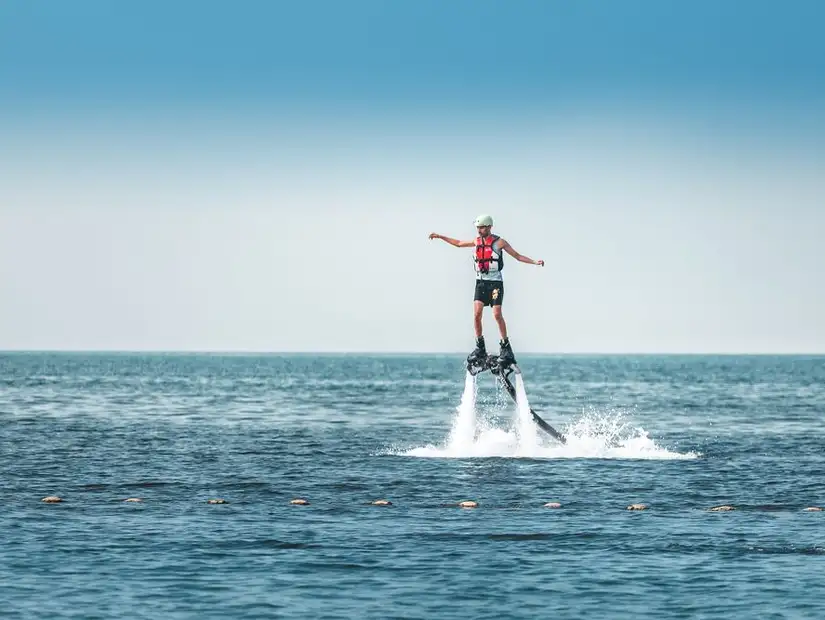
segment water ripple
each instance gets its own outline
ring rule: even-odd
[[[532,452],[522,452],[518,410],[487,376],[478,385],[476,410],[480,426],[466,444],[453,443],[464,383],[462,356],[19,354],[0,354],[0,534],[0,593],[5,617],[403,617],[407,618],[500,617],[822,617],[825,512],[803,512],[808,506],[825,506],[825,417],[825,358],[806,356],[522,356],[526,395],[543,417],[573,438],[566,448],[542,438]],[[48,494],[63,497],[63,503],[42,503]],[[462,499],[479,502],[476,508],[458,508]],[[647,510],[627,511],[631,503],[646,503]],[[728,504],[735,510],[711,513],[710,508]],[[372,506],[375,499],[391,499],[392,506]],[[291,505],[294,498],[307,498],[309,505]]]

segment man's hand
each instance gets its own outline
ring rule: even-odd
[[[433,232],[434,233],[430,233],[429,238],[430,240],[434,239],[438,239],[441,238],[441,235],[437,233]]]
[[[543,267],[545,263],[543,262],[545,261],[540,259],[536,261],[536,264]]]

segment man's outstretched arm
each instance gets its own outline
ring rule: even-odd
[[[429,239],[440,239],[456,247],[472,247],[475,245],[474,241],[463,241],[444,236],[440,234],[436,233],[432,233],[429,235]]]
[[[502,239],[502,249],[503,249],[517,260],[521,262],[542,266],[544,266],[544,260],[535,260],[519,253],[505,240]]]

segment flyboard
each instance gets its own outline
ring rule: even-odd
[[[489,355],[482,358],[468,358],[467,363],[467,370],[474,376],[487,370],[497,377],[510,396],[515,404],[517,401],[516,389],[509,377],[514,373],[520,375],[522,374],[520,369],[516,363],[512,363],[505,366],[501,365],[497,356]],[[539,416],[531,407],[530,412],[535,423],[544,431],[562,444],[567,443],[564,435],[555,429]]]

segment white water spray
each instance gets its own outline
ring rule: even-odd
[[[461,451],[471,447],[475,438],[476,416],[475,406],[476,396],[476,376],[466,371],[464,391],[462,395],[461,402],[457,409],[457,414],[454,420],[449,437],[446,444],[455,450]]]
[[[406,450],[388,450],[386,454],[436,458],[477,458],[482,457],[541,458],[662,459],[692,459],[701,456],[693,452],[679,453],[657,445],[644,429],[633,427],[625,421],[623,413],[615,411],[597,411],[584,414],[571,421],[566,428],[557,427],[566,437],[566,444],[562,444],[544,434],[533,420],[525,387],[521,375],[515,376],[516,402],[512,430],[492,427],[478,419],[476,408],[477,385],[475,376],[467,373],[462,397],[446,441],[441,446],[429,445]]]
[[[516,428],[516,434],[518,438],[518,447],[516,456],[537,456],[540,446],[538,434],[539,430],[534,421],[531,413],[530,406],[521,374],[517,373],[515,376],[516,404],[517,409]]]

